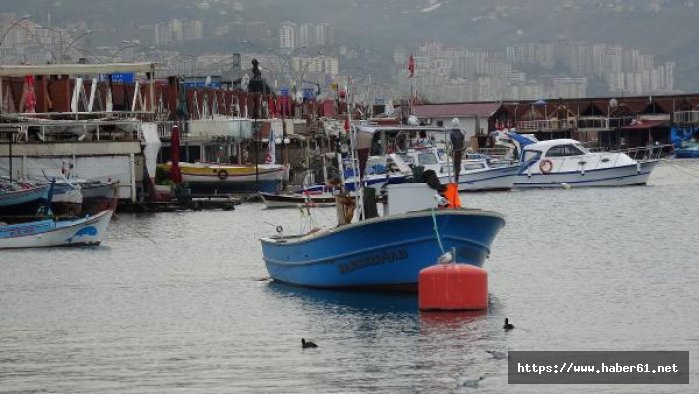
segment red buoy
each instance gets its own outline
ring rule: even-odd
[[[420,270],[418,281],[419,310],[472,310],[487,309],[488,298],[487,273],[484,269],[466,264],[438,264]]]

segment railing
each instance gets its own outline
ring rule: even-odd
[[[603,152],[616,153],[624,153],[633,159],[639,161],[655,160],[674,155],[674,146],[671,144],[662,144],[658,145],[646,146],[605,151]],[[602,152],[602,148],[593,150],[597,152]]]
[[[575,120],[561,119],[550,119],[546,120],[517,121],[517,132],[528,131],[548,131],[565,130],[572,129],[575,124]]]
[[[509,154],[510,150],[509,148],[505,147],[497,147],[495,148],[480,148],[475,151],[475,153],[478,153],[486,155],[491,157],[500,159],[504,158]]]
[[[699,124],[699,111],[679,111],[673,113],[672,117],[674,122],[681,125],[690,125]]]

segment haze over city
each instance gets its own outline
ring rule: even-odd
[[[157,61],[162,75],[177,74],[234,78],[249,71],[253,57],[259,58],[265,77],[275,89],[316,86],[321,90],[350,76],[363,87],[364,100],[380,96],[399,97],[411,90],[425,102],[476,101],[674,94],[699,90],[699,84],[693,76],[699,69],[699,56],[693,48],[696,33],[692,26],[699,13],[699,4],[693,0],[625,0],[439,1],[435,0],[347,1],[298,0],[293,2],[273,0],[249,1],[105,1],[50,1],[30,0],[19,3],[7,0],[0,2],[0,31],[4,35],[0,48],[3,64],[132,61]],[[411,53],[415,60],[415,78],[407,82],[407,63]]]

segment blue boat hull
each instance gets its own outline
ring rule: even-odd
[[[266,238],[261,240],[264,260],[269,274],[274,280],[300,286],[323,288],[381,288],[414,290],[420,270],[435,263],[441,252],[434,228],[431,211],[422,211],[374,219],[335,228],[302,237]],[[478,210],[455,209],[435,211],[437,226],[445,250],[456,249],[456,262],[481,266],[490,253],[490,246],[497,233],[504,226],[505,220],[500,214]]]
[[[11,192],[0,193],[0,216],[6,216],[31,215],[35,214],[39,208],[44,205],[48,196],[49,186],[38,186],[28,190],[15,191]]]
[[[676,158],[699,158],[699,149],[685,148],[679,148],[675,150],[675,154]]]

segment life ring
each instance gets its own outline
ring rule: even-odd
[[[228,175],[228,172],[224,169],[220,169],[217,173],[217,175],[220,180],[224,180],[227,179]]]
[[[552,161],[548,159],[545,159],[540,162],[539,167],[542,174],[548,174],[552,171],[553,167],[553,165]]]

